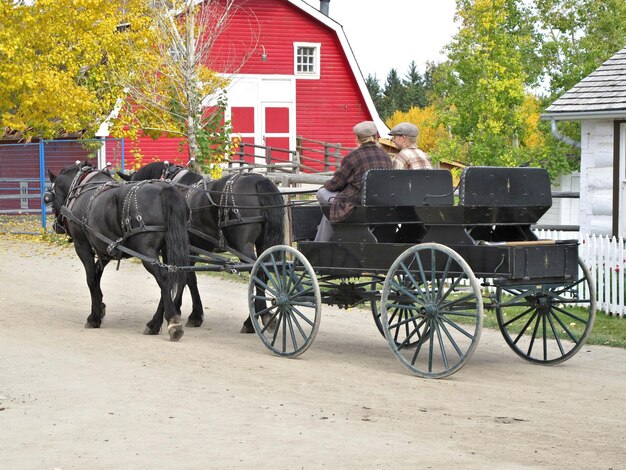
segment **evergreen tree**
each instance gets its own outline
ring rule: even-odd
[[[369,73],[365,81],[366,82],[366,86],[371,97],[377,110],[380,114],[382,109],[383,103],[383,91],[376,76],[373,76]]]
[[[395,68],[392,68],[388,73],[383,94],[381,110],[379,113],[384,120],[391,116],[395,111],[402,108],[405,98],[405,88]]]
[[[405,90],[405,98],[400,111],[406,112],[414,107],[422,108],[426,106],[426,93],[424,83],[424,79],[417,69],[416,61],[412,61],[409,66],[409,69],[403,83]]]

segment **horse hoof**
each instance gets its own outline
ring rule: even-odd
[[[240,333],[247,334],[255,333],[255,331],[253,327],[252,326],[248,326],[244,324],[241,329],[240,332]]]
[[[159,331],[155,331],[150,328],[151,327],[146,326],[146,327],[143,333],[145,335],[158,335],[159,333]]]
[[[84,328],[89,329],[91,329],[100,328],[100,324],[91,323],[90,321],[87,321],[84,326]]]
[[[171,341],[175,342],[180,340],[184,334],[184,330],[182,324],[178,323],[174,324],[172,324],[168,325],[168,330],[170,338],[170,342]]]
[[[190,317],[189,317],[186,323],[185,322],[185,327],[199,327],[202,325],[203,321],[202,319],[194,319]]]

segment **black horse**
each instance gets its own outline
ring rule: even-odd
[[[284,243],[284,203],[280,192],[274,183],[265,176],[255,173],[238,173],[213,180],[189,169],[161,162],[153,162],[141,168],[130,176],[118,173],[122,178],[134,181],[161,179],[170,181],[184,193],[191,212],[189,236],[191,246],[210,252],[220,252],[227,251],[237,256],[244,262],[252,263],[259,254],[269,247]],[[192,299],[193,307],[185,326],[201,326],[203,319],[203,309],[197,286],[196,274],[192,271],[187,274],[187,281]],[[241,333],[253,333],[254,329],[248,316],[242,327]],[[256,311],[262,311],[266,307],[259,305]],[[264,293],[259,292],[257,297],[262,297]],[[176,304],[180,309],[180,298]]]
[[[167,321],[170,339],[177,342],[184,333],[179,312],[174,304],[173,295],[180,295],[184,287],[184,273],[174,267],[188,265],[188,236],[186,229],[189,213],[184,197],[169,184],[162,182],[122,183],[115,181],[108,172],[97,170],[86,163],[64,168],[58,176],[49,171],[52,187],[44,194],[44,202],[52,205],[55,218],[55,232],[70,235],[77,254],[84,266],[92,303],[85,328],[99,328],[106,310],[100,285],[104,268],[112,260],[134,256],[140,258],[144,266],[155,278],[161,290],[160,305],[164,306],[147,324],[144,334],[156,335],[160,332],[164,316]]]

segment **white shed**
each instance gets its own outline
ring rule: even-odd
[[[581,138],[579,143],[581,150],[579,220],[581,232],[626,237],[626,46],[592,73],[552,103],[542,115],[542,119],[551,120],[554,134],[558,136],[558,121],[581,121]]]

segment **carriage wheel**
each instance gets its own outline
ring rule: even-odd
[[[248,289],[250,316],[255,330],[263,342],[271,351],[280,356],[297,357],[310,347],[318,331],[321,317],[321,295],[315,272],[306,258],[297,250],[289,246],[278,245],[268,249],[259,256],[252,269]]]
[[[522,286],[498,286],[496,312],[500,330],[511,349],[521,357],[531,362],[546,364],[558,364],[572,357],[585,343],[592,329],[596,311],[595,289],[588,269],[579,258],[579,275],[577,280],[567,284],[537,284]]]
[[[394,341],[398,347],[402,345],[408,348],[414,347],[424,340],[423,338],[416,336],[411,336],[412,329],[417,327],[417,322],[408,322],[401,327],[396,329],[393,334]],[[376,326],[381,335],[386,339],[385,332],[381,319],[381,314],[382,310],[380,298],[370,301],[371,312]],[[399,319],[407,317],[409,313],[407,307],[395,306],[388,313],[389,318],[388,322],[393,324],[397,318]],[[404,343],[408,336],[409,338],[408,342]],[[405,281],[404,277],[402,276],[403,282]],[[374,285],[371,290],[375,290]]]
[[[400,255],[389,269],[382,292],[382,308],[380,320],[388,342],[393,352],[403,365],[420,377],[441,378],[455,373],[465,364],[477,346],[482,329],[483,315],[483,304],[480,286],[472,270],[462,257],[450,248],[436,243],[425,243],[410,248]]]

